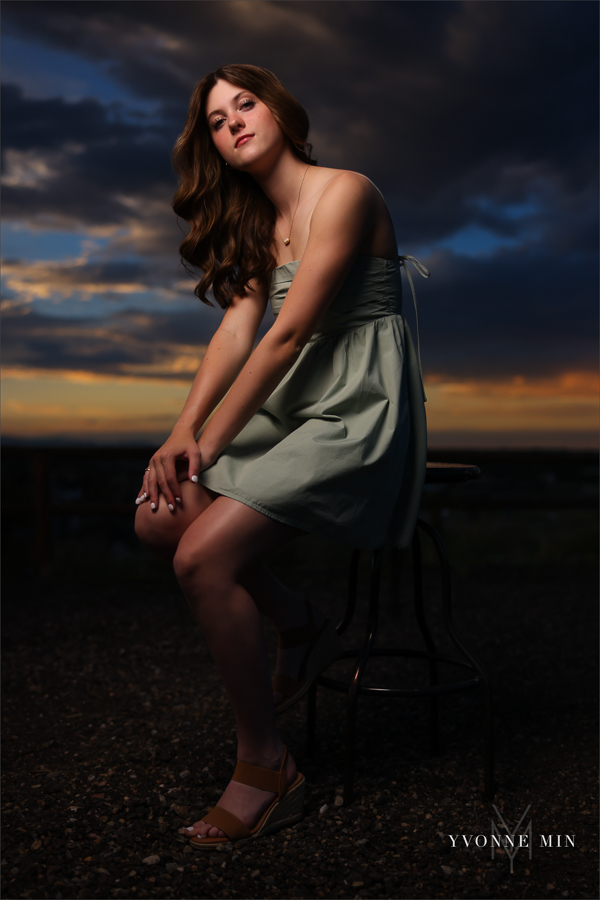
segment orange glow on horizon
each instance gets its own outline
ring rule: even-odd
[[[1,371],[1,382],[16,381],[46,380],[65,381],[81,384],[112,384],[116,383],[127,384],[186,385],[190,387],[205,351],[205,345],[196,347],[184,348],[184,353],[180,348],[177,356],[171,357],[163,363],[153,363],[136,365],[122,364],[120,373],[107,373],[73,369],[35,369],[22,366],[3,367]]]
[[[449,381],[442,376],[434,375],[426,378],[426,385],[446,394],[457,394],[485,396],[520,397],[598,397],[600,393],[600,374],[592,371],[576,371],[545,378],[527,378],[519,376],[503,380],[481,380]]]
[[[199,359],[199,349],[181,348],[176,365],[162,363],[115,374],[73,370],[39,370],[23,367],[6,368],[2,373],[2,426],[4,435],[26,438],[90,436],[101,439],[103,434],[118,435],[133,439],[140,434],[167,435],[174,424],[188,394]],[[586,446],[597,442],[599,378],[595,371],[564,372],[553,377],[450,381],[434,377],[426,378],[428,431],[434,443],[438,434],[459,440],[462,432],[500,442],[510,433],[516,441],[522,435],[523,445],[538,441],[569,441],[569,435],[584,435]],[[164,377],[176,371],[176,377]]]

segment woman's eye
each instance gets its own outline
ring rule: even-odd
[[[213,130],[218,130],[221,126],[225,120],[222,118],[218,119],[214,119],[212,122],[212,126]]]
[[[253,107],[254,105],[254,101],[249,99],[243,100],[240,106],[241,109],[249,109]]]

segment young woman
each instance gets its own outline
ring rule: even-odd
[[[350,171],[318,167],[310,152],[307,114],[271,72],[251,65],[232,65],[207,75],[194,89],[185,128],[174,149],[174,162],[182,181],[172,206],[191,226],[180,248],[183,259],[203,274],[195,293],[206,302],[208,291],[226,311],[198,370],[188,399],[170,437],[150,460],[137,501],[136,532],[146,546],[172,561],[178,581],[203,632],[232,703],[238,732],[238,766],[215,809],[189,829],[192,846],[203,849],[231,840],[258,836],[301,819],[304,782],[278,733],[274,714],[300,699],[315,678],[342,651],[334,628],[319,610],[281,585],[260,562],[262,555],[306,531],[362,547],[410,543],[425,470],[425,426],[420,372],[401,311],[400,271],[393,226],[382,195],[366,177]],[[270,617],[280,635],[275,679],[271,683],[261,616]],[[277,320],[254,350],[255,339],[269,299]]]

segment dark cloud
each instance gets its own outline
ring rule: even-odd
[[[4,106],[4,149],[11,166],[51,172],[32,187],[16,177],[4,189],[5,214],[17,219],[110,225],[139,221],[138,234],[115,244],[115,252],[134,250],[153,260],[143,277],[157,284],[170,284],[180,237],[169,204],[176,182],[169,163],[169,150],[183,124],[191,87],[205,72],[227,62],[252,62],[272,69],[309,109],[320,163],[362,170],[382,188],[390,205],[402,253],[429,247],[432,279],[418,286],[426,371],[449,375],[486,377],[541,374],[595,366],[597,290],[597,4],[585,2],[338,2],[273,2],[234,0],[219,2],[6,2],[3,6],[4,32],[40,42],[103,65],[134,99],[157,101],[159,111],[153,121],[133,121],[115,106],[96,101],[32,100],[9,85]],[[13,358],[21,352],[31,365],[64,365],[85,352],[78,344],[89,341],[89,366],[108,364],[108,344],[98,344],[92,326],[76,340],[58,338],[58,321],[33,315],[21,318]],[[467,226],[486,230],[498,240],[513,240],[514,247],[476,259],[430,248]],[[132,337],[128,353],[157,353],[140,319],[109,318],[110,353],[125,353],[114,337],[122,326]],[[184,322],[176,316],[150,322]]]
[[[132,217],[131,205],[123,204],[123,196],[145,200],[156,196],[163,201],[165,214],[169,214],[169,201],[176,184],[170,161],[170,143],[159,129],[119,121],[112,109],[93,99],[68,104],[61,99],[39,100],[24,98],[20,89],[12,84],[2,87],[3,121],[3,204],[5,218],[51,220],[90,224],[117,224]],[[35,182],[36,165],[48,168],[48,174]],[[31,168],[34,185],[28,183],[27,176],[19,176],[21,168]]]
[[[418,298],[424,366],[427,373],[449,378],[503,378],[517,376],[547,376],[563,370],[577,371],[596,368],[598,323],[597,296],[595,292],[596,264],[593,256],[573,258],[542,252],[535,254],[521,253],[499,254],[491,260],[457,258],[449,254],[438,254],[431,262],[433,274],[426,284],[417,279]],[[410,319],[411,297],[405,282],[404,306]]]
[[[204,348],[216,324],[203,317],[189,313],[155,314],[126,312],[95,320],[45,316],[34,312],[26,314],[21,310],[3,315],[3,365],[8,368],[16,366],[28,369],[85,371],[97,374],[120,376],[126,375],[147,376],[158,375],[167,379],[193,378],[194,366],[198,365]],[[175,371],[173,364],[182,356],[189,358],[189,369]]]
[[[92,143],[113,144],[119,141],[139,140],[145,133],[145,128],[118,121],[118,105],[113,105],[113,117],[110,116],[110,107],[105,106],[96,99],[86,99],[76,102],[67,102],[60,98],[43,100],[25,99],[22,90],[15,84],[2,85],[3,139],[5,146],[20,150],[61,148],[68,144]]]
[[[161,101],[168,112],[180,112],[196,79],[224,62],[250,61],[272,68],[308,106],[319,134],[323,136],[322,161],[342,155],[344,165],[379,173],[385,187],[395,186],[404,174],[403,192],[424,196],[481,165],[482,160],[505,159],[542,160],[568,174],[575,187],[594,175],[596,130],[597,5],[584,2],[522,3],[370,2],[235,2],[69,2],[13,3],[4,3],[5,28],[108,65],[112,74],[137,96]]]
[[[88,292],[94,288],[98,290],[124,289],[131,292],[138,286],[143,291],[148,276],[160,274],[160,270],[157,266],[150,274],[146,263],[119,259],[102,262],[82,262],[76,265],[65,263],[28,263],[21,260],[5,259],[3,269],[9,286],[14,279],[22,289],[27,285],[31,286],[33,296],[43,296],[42,291],[67,296],[76,291]],[[155,283],[155,287],[163,286],[159,283]]]

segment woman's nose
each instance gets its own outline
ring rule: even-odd
[[[231,132],[234,132],[239,129],[244,127],[244,121],[242,116],[238,112],[234,116],[230,117],[229,124]]]

